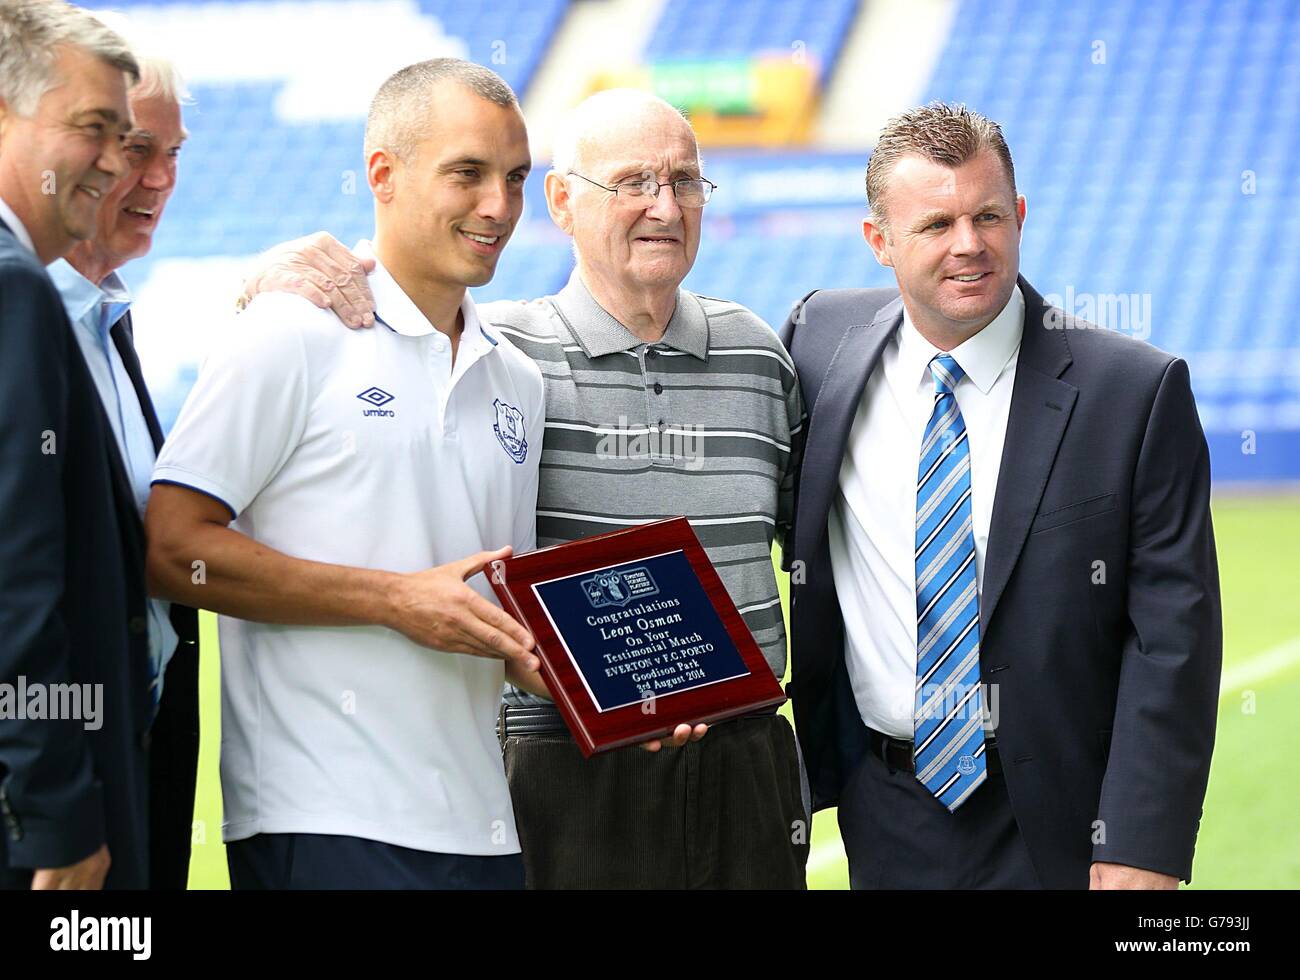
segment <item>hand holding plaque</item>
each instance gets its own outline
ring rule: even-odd
[[[678,725],[718,721],[783,703],[784,694],[685,518],[674,518],[493,562],[488,580],[506,608],[537,638],[543,676],[561,713],[584,755],[669,736]]]
[[[683,723],[677,726],[671,734],[660,738],[655,738],[639,744],[640,749],[651,752],[658,752],[665,746],[672,748],[680,747],[688,742],[699,741],[708,732],[708,726],[703,724],[691,725]]]

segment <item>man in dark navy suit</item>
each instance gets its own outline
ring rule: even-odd
[[[0,729],[0,886],[51,889],[146,886],[148,882],[147,734],[155,711],[150,696],[142,526],[102,408],[45,265],[95,233],[101,201],[127,170],[121,139],[131,123],[126,89],[139,73],[127,44],[88,14],[65,4],[6,1],[0,4],[0,323],[5,351],[0,366],[0,703],[5,706]]]
[[[1209,461],[1184,362],[1146,344],[1053,310],[1018,272],[1025,199],[1017,195],[1010,153],[997,125],[962,108],[935,104],[890,120],[868,164],[866,238],[880,263],[895,270],[899,289],[817,291],[805,298],[781,330],[798,370],[810,419],[786,561],[792,575],[792,701],[817,807],[837,804],[853,887],[1025,887],[1172,888],[1189,879],[1213,744],[1221,653],[1221,613],[1209,501]]]

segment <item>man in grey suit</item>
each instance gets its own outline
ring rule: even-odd
[[[789,689],[817,808],[837,804],[853,887],[1031,887],[1172,888],[1189,879],[1213,743],[1221,652],[1221,614],[1209,499],[1209,459],[1183,360],[1051,308],[1019,273],[1019,244],[1026,208],[1000,127],[965,108],[932,103],[889,121],[866,169],[870,215],[863,232],[880,263],[895,270],[899,289],[817,291],[804,298],[781,331],[797,367],[810,419],[786,560],[792,575],[792,682]]]

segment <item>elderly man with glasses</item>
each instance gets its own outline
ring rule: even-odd
[[[680,514],[686,514],[777,677],[785,675],[786,635],[770,556],[773,539],[788,524],[804,412],[792,363],[771,328],[744,307],[681,289],[699,248],[702,211],[715,186],[702,177],[695,135],[679,111],[646,93],[618,90],[596,94],[573,110],[560,131],[544,189],[551,218],[573,240],[577,266],[564,289],[539,301],[484,304],[481,314],[539,363],[546,385],[547,416],[537,508],[538,545],[548,546]],[[552,703],[509,689],[502,710],[500,734],[530,887],[802,888],[806,877],[808,815],[797,752],[789,722],[771,711],[693,730],[683,726],[662,743],[679,751],[621,749],[584,760]],[[361,262],[329,236],[316,235],[273,252],[246,292],[288,288],[334,309],[349,326],[369,324],[373,310]]]

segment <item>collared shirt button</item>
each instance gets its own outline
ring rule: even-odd
[[[656,395],[662,395],[663,387],[661,383],[656,381],[653,386],[653,389]]]
[[[655,347],[648,347],[646,355],[648,359],[649,358],[655,357],[657,352]]]

